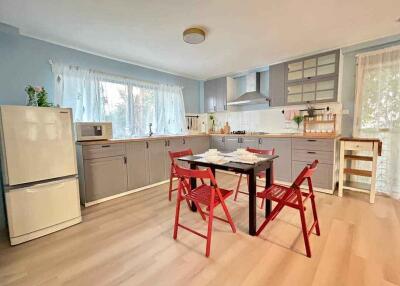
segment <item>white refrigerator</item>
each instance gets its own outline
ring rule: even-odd
[[[79,199],[79,189],[77,177],[77,166],[72,123],[72,110],[67,108],[54,108],[1,105],[0,111],[1,161],[3,184],[8,225],[11,245],[18,244],[59,230],[78,223],[82,221]]]

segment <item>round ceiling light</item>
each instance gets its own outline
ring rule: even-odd
[[[186,29],[183,33],[183,39],[186,43],[193,44],[198,44],[204,41],[205,39],[205,31],[199,28],[188,28],[190,29]]]

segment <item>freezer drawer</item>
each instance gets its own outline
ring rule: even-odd
[[[35,232],[39,232],[43,234],[50,233],[42,230],[82,217],[80,209],[78,183],[77,178],[72,178],[35,185],[31,187],[10,190],[5,193],[7,213],[9,228],[9,232],[11,240],[20,236],[29,235]]]

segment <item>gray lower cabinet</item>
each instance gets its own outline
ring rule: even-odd
[[[132,190],[138,188],[143,187],[149,184],[149,176],[147,160],[147,153],[146,142],[142,141],[136,142],[130,142],[126,143],[127,168],[128,182],[128,190]]]
[[[187,148],[186,147],[184,143],[184,142],[187,143],[182,139],[184,138],[172,138],[170,139],[166,139],[164,144],[165,146],[164,173],[164,179],[168,179],[170,175],[171,161],[169,154],[169,151],[174,152],[181,151]]]
[[[260,142],[259,138],[253,137],[239,137],[239,144],[240,148],[253,148],[258,149],[259,147],[259,142]]]
[[[94,201],[121,193],[127,191],[127,170],[124,156],[116,156],[112,157],[101,158],[84,160],[85,178],[85,201],[88,202]]]
[[[149,175],[149,184],[153,184],[165,180],[165,140],[152,140],[150,141],[146,141],[148,169]]]
[[[213,149],[217,149],[217,150],[222,152],[225,151],[225,136],[211,136],[211,148]]]
[[[333,171],[333,165],[331,164],[325,164],[319,163],[316,170],[312,177],[312,182],[314,187],[317,187],[327,189],[332,189]],[[294,175],[294,180],[297,176],[303,169],[306,166],[307,162],[297,161],[293,161],[292,166],[292,171]],[[306,183],[303,184],[306,185]]]
[[[188,145],[192,150],[194,154],[198,154],[206,152],[209,148],[210,150],[210,137],[208,136],[195,136],[193,137],[189,137],[187,140],[189,145]]]
[[[234,136],[225,136],[225,147],[223,151],[228,152],[232,152],[238,149],[238,148],[242,148],[240,146],[240,137]]]
[[[275,148],[275,154],[280,157],[274,160],[274,178],[279,181],[290,182],[292,181],[292,142],[291,138],[260,138],[260,149],[270,149]]]
[[[319,163],[315,172],[312,177],[313,186],[316,187],[326,189],[333,191],[334,187],[334,172],[335,160],[334,156],[335,144],[335,139],[303,138],[294,138],[292,148],[293,159],[292,164],[292,173],[294,180],[297,176],[306,165],[317,159]]]

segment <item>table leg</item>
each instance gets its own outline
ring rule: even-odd
[[[265,174],[266,174],[265,181],[265,188],[266,188],[270,187],[273,183],[273,163],[271,163],[269,168],[267,168]],[[266,217],[270,214],[271,210],[271,201],[267,199],[265,201],[265,217]]]
[[[197,182],[196,178],[191,178],[190,180],[191,188],[192,190],[196,188],[197,186]],[[194,213],[195,212],[197,211],[197,207],[196,206],[192,201],[191,205],[191,209]],[[190,169],[194,170],[197,167],[196,164],[190,164]]]
[[[256,227],[257,229],[256,222],[256,209],[257,205],[256,196],[256,178],[254,170],[253,171],[252,169],[248,175],[249,185],[248,183],[249,201],[249,234],[253,236],[256,234]]]

